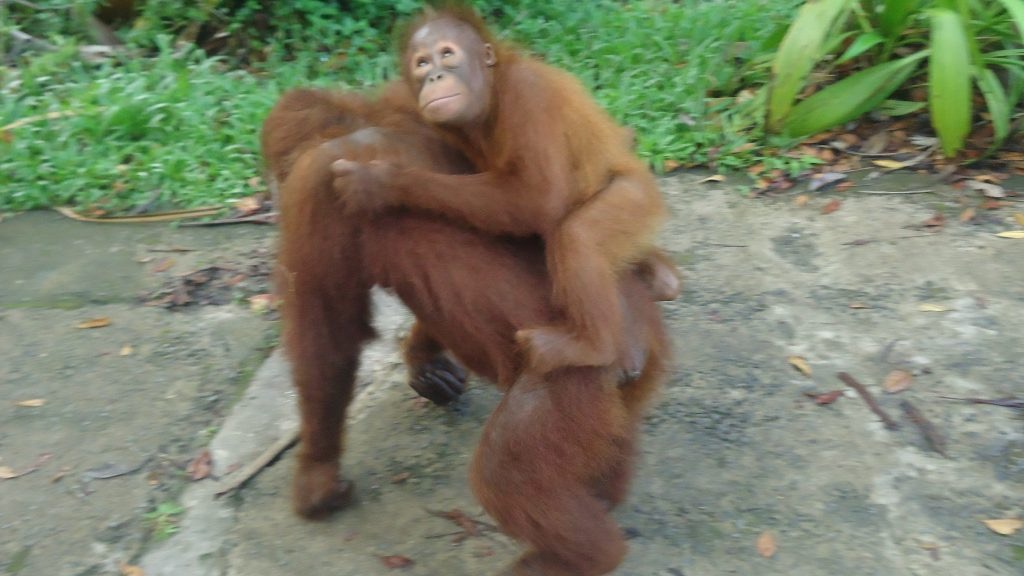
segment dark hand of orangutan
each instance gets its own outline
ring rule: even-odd
[[[367,163],[356,162],[345,159],[338,159],[330,165],[334,176],[334,190],[341,195],[344,205],[349,212],[376,212],[394,205],[397,199],[392,189],[388,184],[393,176],[394,169],[391,165],[376,161]]]
[[[458,399],[465,392],[465,385],[468,375],[464,369],[442,354],[433,359],[420,367],[410,380],[409,385],[421,396],[440,406],[444,406]]]

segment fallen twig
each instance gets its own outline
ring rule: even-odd
[[[848,149],[838,148],[832,145],[832,148],[838,150],[843,153],[864,157],[891,157],[905,154],[905,152],[891,152],[867,153]]]
[[[92,493],[90,486],[91,482],[95,480],[103,480],[136,473],[141,470],[154,458],[150,455],[145,457],[142,461],[135,465],[125,464],[107,463],[87,470],[80,475],[78,481],[78,489],[80,496],[87,496]]]
[[[150,252],[161,252],[180,253],[193,252],[197,250],[195,249],[183,247],[168,247],[166,248],[156,247],[146,249]]]
[[[278,212],[268,212],[270,213],[259,214],[240,217],[219,219],[210,221],[183,223],[179,226],[190,226],[194,227],[226,225],[243,223],[274,224],[277,222]]]
[[[425,511],[430,514],[450,521],[460,528],[460,531],[452,533],[439,535],[429,536],[435,538],[453,536],[455,543],[459,543],[469,538],[491,533],[495,533],[499,530],[495,525],[482,521],[473,518],[457,508],[447,511],[432,510],[425,507]]]
[[[222,483],[222,487],[215,492],[215,496],[219,497],[234,491],[240,488],[280,455],[298,442],[299,438],[299,433],[297,429],[291,433],[280,438],[255,459],[245,466],[234,473]]]
[[[857,392],[868,406],[883,422],[887,430],[897,430],[900,428],[899,424],[886,413],[878,404],[871,393],[859,382],[846,372],[838,372],[837,377]]]
[[[908,239],[930,237],[934,237],[934,234],[917,234],[915,235],[908,235],[889,238],[858,239],[842,243],[843,246],[861,246],[877,242],[894,241]]]
[[[927,419],[910,401],[905,399],[900,402],[900,407],[907,416],[921,431],[928,443],[933,449],[947,459],[948,457],[946,450],[946,441],[943,435],[940,434],[932,422]]]
[[[16,29],[9,31],[9,35],[18,41],[34,45],[42,50],[51,51],[57,48],[52,44]]]
[[[936,191],[933,189],[916,189],[914,190],[891,191],[881,190],[854,190],[857,192],[865,194],[887,195],[910,194],[932,193]]]
[[[37,458],[35,462],[24,469],[18,471],[8,468],[0,476],[0,480],[5,480],[12,479],[27,475],[37,471],[52,458],[52,453],[43,453]]]
[[[116,216],[101,218],[88,217],[79,214],[67,207],[55,207],[54,209],[66,217],[79,221],[94,223],[113,223],[117,224],[134,223],[145,223],[169,221],[191,218],[210,216],[222,211],[223,207],[212,207],[183,210],[135,216]]]
[[[967,402],[975,404],[980,404],[997,406],[1016,409],[1024,409],[1024,400],[1013,396],[994,399],[988,399],[972,397],[964,398],[960,397],[938,396],[943,399]]]

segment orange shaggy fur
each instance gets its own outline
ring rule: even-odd
[[[324,516],[348,503],[352,486],[338,477],[345,413],[351,398],[362,345],[373,337],[368,293],[373,284],[391,288],[413,311],[419,322],[406,361],[419,364],[445,347],[470,369],[495,382],[506,394],[487,423],[471,466],[470,481],[477,498],[502,529],[528,546],[528,552],[504,573],[512,575],[587,576],[609,573],[622,561],[627,544],[608,511],[625,497],[633,462],[635,438],[644,404],[662,380],[667,348],[659,311],[645,283],[633,273],[614,283],[616,300],[624,302],[626,338],[647,350],[647,360],[638,379],[619,386],[622,361],[603,367],[564,368],[542,374],[526,370],[514,337],[521,328],[561,321],[561,314],[552,302],[543,246],[535,239],[498,238],[431,215],[393,209],[371,217],[346,212],[332,183],[331,163],[341,157],[363,161],[379,160],[438,172],[457,173],[467,170],[464,158],[415,117],[402,93],[389,88],[376,98],[303,89],[283,95],[264,125],[262,143],[270,172],[281,181],[280,289],[284,297],[284,338],[300,400],[301,440],[292,497],[297,512],[312,519]]]

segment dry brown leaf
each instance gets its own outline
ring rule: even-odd
[[[1022,528],[1024,528],[1024,520],[1013,518],[1005,518],[1003,519],[990,519],[982,521],[990,530],[998,534],[1006,536],[1012,535]]]
[[[381,561],[388,569],[394,569],[403,568],[411,565],[414,563],[410,558],[399,555],[380,556]]]
[[[244,215],[252,214],[258,211],[262,208],[262,201],[257,196],[253,195],[236,200],[235,208]]]
[[[32,399],[20,401],[16,403],[17,406],[24,407],[39,407],[43,406],[46,402],[46,400],[41,398],[35,398],[37,399]]]
[[[811,193],[826,187],[831,184],[838,182],[847,178],[845,174],[838,172],[824,172],[826,173],[814,174],[811,178],[807,188]]]
[[[119,568],[122,576],[145,576],[145,574],[141,567],[134,565],[125,564],[121,564]]]
[[[876,160],[872,160],[872,163],[882,168],[889,170],[896,170],[907,167],[906,163],[894,160],[888,159],[880,159]]]
[[[828,405],[833,403],[841,397],[842,397],[844,391],[840,389],[841,390],[835,390],[828,392],[819,394],[812,396],[816,405]]]
[[[83,321],[76,325],[76,328],[81,329],[91,329],[109,326],[112,322],[109,317],[100,317]]]
[[[948,312],[949,308],[938,304],[930,303],[923,303],[918,306],[918,310],[924,312]]]
[[[411,472],[403,472],[395,475],[391,477],[391,482],[395,484],[403,483],[411,477]]]
[[[898,393],[908,389],[911,387],[913,380],[912,374],[904,370],[897,369],[890,372],[883,381],[882,388],[888,393]]]
[[[186,472],[193,481],[201,480],[209,476],[212,469],[212,456],[209,449],[204,449],[187,465]]]
[[[812,370],[805,358],[798,356],[789,356],[787,360],[794,368],[803,374],[808,377],[812,375]]]
[[[682,165],[679,162],[671,159],[668,159],[663,162],[663,171],[666,173],[671,172],[679,168]]]
[[[975,209],[969,207],[962,212],[959,217],[959,222],[967,222],[971,220],[975,217]]]
[[[119,352],[119,356],[127,356],[131,355],[134,351],[133,345],[123,345]]]
[[[0,466],[0,479],[10,479],[15,478],[19,476],[13,469],[7,466]]]
[[[840,208],[841,204],[840,200],[836,199],[833,199],[821,208],[821,213],[825,215],[830,214],[836,211]]]
[[[152,268],[152,272],[158,273],[167,271],[173,266],[175,262],[173,258],[165,258]]]
[[[855,134],[851,133],[844,133],[839,135],[838,134],[838,139],[844,143],[849,146],[853,146],[859,144],[861,141],[860,137]]]
[[[1024,226],[1024,213],[1014,213],[1013,216],[1014,219],[1018,225]]]
[[[1001,186],[985,182],[981,182],[976,180],[968,180],[964,182],[966,187],[974,191],[980,192],[985,196],[989,198],[1004,198],[1006,195],[1005,190]]]
[[[987,210],[997,210],[1010,205],[1008,202],[1000,200],[994,199],[985,199],[980,205],[981,208]]]
[[[722,175],[714,175],[701,179],[696,183],[719,182],[724,182],[726,179],[726,177]]]
[[[993,183],[998,183],[1004,179],[996,175],[988,174],[983,174],[974,177],[975,180],[982,182]]]
[[[945,222],[945,216],[941,213],[937,213],[920,224],[924,227],[940,227],[944,226]]]
[[[247,184],[251,187],[257,189],[261,187],[262,182],[262,178],[258,176],[254,176],[247,180]]]
[[[871,309],[871,306],[866,304],[862,302],[853,302],[849,303],[848,307],[852,309]]]
[[[889,142],[889,134],[887,130],[881,130],[869,138],[864,144],[861,149],[862,153],[870,155],[879,154],[885,150]]]
[[[1016,239],[1024,239],[1024,230],[1011,230],[997,233],[996,236],[1003,238]]]
[[[793,202],[796,207],[802,207],[806,205],[811,198],[806,194],[801,194],[794,198]]]
[[[444,513],[445,517],[450,520],[458,526],[465,532],[467,536],[475,536],[479,535],[479,531],[474,521],[462,511],[456,508]]]
[[[279,301],[275,294],[260,294],[249,297],[250,308],[253,312],[262,313],[270,310],[274,310],[278,307]]]
[[[764,531],[757,539],[756,544],[756,548],[759,555],[765,558],[771,558],[777,553],[777,544],[776,539],[773,533],[769,531]]]
[[[68,466],[64,466],[52,477],[50,478],[49,482],[54,483],[58,482],[66,476],[70,472],[72,468]]]

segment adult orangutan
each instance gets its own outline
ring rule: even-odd
[[[402,42],[401,59],[404,79],[417,100],[420,114],[472,162],[478,174],[447,175],[422,167],[398,166],[384,162],[361,163],[352,158],[339,159],[333,167],[350,210],[375,212],[394,206],[426,211],[466,223],[487,233],[522,236],[539,234],[545,242],[547,267],[553,284],[553,301],[567,316],[557,325],[523,326],[517,336],[535,369],[543,372],[565,366],[601,366],[611,363],[620,344],[623,317],[615,278],[632,264],[640,262],[665,297],[674,299],[680,284],[675,266],[652,247],[652,241],[667,212],[654,177],[632,151],[625,133],[571,75],[518,53],[496,41],[472,9],[457,7],[427,12],[410,26]]]
[[[561,313],[551,302],[543,245],[535,238],[510,239],[492,236],[432,215],[403,209],[383,210],[371,217],[342,208],[349,193],[374,183],[349,181],[352,190],[336,190],[331,165],[339,158],[444,172],[465,171],[464,159],[420,121],[414,100],[411,107],[396,91],[388,90],[378,99],[305,90],[285,94],[266,120],[261,138],[271,173],[282,179],[279,266],[285,328],[284,338],[300,400],[301,440],[293,489],[295,511],[309,518],[320,518],[348,503],[353,486],[339,477],[343,424],[362,347],[374,335],[370,323],[369,289],[376,284],[392,289],[419,319],[405,354],[413,372],[450,380],[449,367],[438,355],[445,347],[470,369],[495,382],[506,393],[485,427],[471,466],[470,479],[475,496],[505,532],[528,545],[528,552],[501,573],[507,576],[589,576],[609,573],[620,563],[626,551],[624,537],[608,511],[625,497],[633,464],[637,429],[645,402],[661,382],[668,350],[659,311],[641,274],[624,274],[616,286],[624,308],[624,346],[607,366],[567,367],[544,373],[525,368],[514,335],[522,328],[561,321]],[[638,349],[646,352],[640,377],[622,382],[621,375]]]

